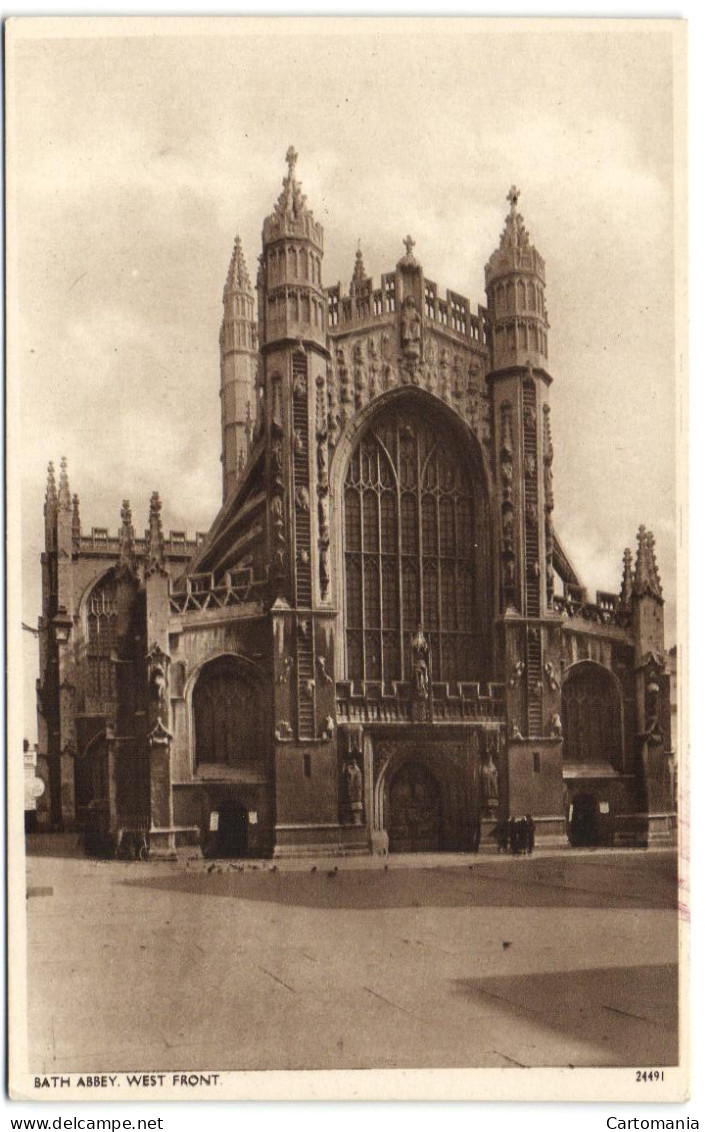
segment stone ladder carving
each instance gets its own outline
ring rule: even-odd
[[[296,602],[298,609],[312,609],[311,520],[309,500],[310,477],[309,472],[310,439],[309,430],[307,372],[307,359],[305,353],[297,349],[293,356],[293,416],[294,438],[300,438],[294,445],[293,465],[295,494]],[[309,618],[299,618],[297,637],[298,739],[315,739],[315,664],[312,625]]]

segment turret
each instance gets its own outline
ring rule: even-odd
[[[220,334],[221,372],[222,463],[223,467],[223,500],[235,486],[248,456],[251,439],[251,423],[255,416],[254,407],[258,361],[257,326],[255,319],[255,299],[240,239],[236,237],[223,294],[224,314]]]
[[[518,676],[509,683],[509,710],[524,736],[535,737],[550,733],[551,720],[559,710],[556,690],[548,688],[543,680],[544,666],[557,665],[559,644],[552,605],[554,579],[553,476],[553,449],[548,394],[551,378],[547,370],[547,320],[544,298],[544,262],[533,246],[517,208],[519,192],[514,186],[506,196],[510,206],[498,247],[492,254],[485,270],[488,305],[489,384],[491,388],[495,422],[499,536],[498,610],[504,616],[507,662]]]
[[[323,732],[324,720],[335,716],[333,684],[317,691],[315,657],[331,655],[332,641],[315,616],[320,607],[332,608],[330,506],[326,390],[327,379],[326,296],[322,286],[323,229],[306,206],[300,183],[295,178],[296,152],[291,146],[286,155],[288,169],[277,204],[263,224],[263,250],[260,266],[260,329],[268,518],[268,558],[275,641],[281,641],[274,658],[275,669],[280,671],[284,660],[280,650],[288,646],[295,658],[292,689],[279,683],[274,704],[284,742],[292,734],[300,741],[312,741]],[[298,610],[298,628],[295,639],[289,640],[295,624],[287,609]],[[332,635],[332,622],[329,618],[327,633]]]
[[[510,366],[531,364],[535,367],[547,368],[547,337],[548,323],[545,302],[545,262],[532,245],[521,214],[516,210],[520,192],[514,185],[507,195],[510,207],[498,248],[492,255],[485,269],[485,277],[489,316],[490,344],[493,368],[497,370]]]
[[[321,271],[323,252],[323,229],[306,207],[306,198],[301,191],[301,184],[295,178],[295,167],[298,155],[291,145],[286,156],[288,172],[283,181],[281,193],[272,213],[265,221],[263,227],[263,254],[264,326],[260,328],[263,343],[267,345],[288,338],[295,340],[312,341],[324,346],[326,335],[326,305],[321,283]]]

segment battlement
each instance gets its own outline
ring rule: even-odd
[[[393,683],[390,692],[380,681],[339,681],[336,688],[337,722],[411,723],[413,716],[413,690],[411,684],[404,682]],[[427,708],[432,720],[440,722],[456,722],[476,720],[500,720],[504,718],[505,688],[500,684],[457,683],[453,686],[444,682],[434,682]]]
[[[381,276],[379,288],[373,288],[371,278],[363,279],[346,294],[341,282],[327,288],[328,306],[328,328],[331,333],[340,333],[361,327],[365,323],[375,324],[389,322],[398,308],[396,293],[396,271]],[[424,300],[422,314],[423,321],[448,332],[454,337],[469,344],[486,345],[487,309],[479,305],[472,312],[470,300],[448,289],[444,290],[428,279],[424,279]]]
[[[110,533],[108,528],[92,527],[90,535],[83,535],[79,538],[77,549],[80,555],[85,556],[97,555],[111,557],[118,557],[120,550],[120,532],[114,536]],[[189,560],[204,540],[205,534],[199,531],[191,538],[183,531],[170,531],[164,542],[165,555],[171,558]],[[139,558],[146,556],[149,543],[149,531],[146,530],[144,538],[136,538],[134,545],[135,556]]]
[[[578,618],[589,623],[607,626],[613,625],[627,629],[632,621],[629,611],[623,608],[619,596],[609,592],[597,591],[596,602],[589,601],[586,589],[581,586],[565,584],[563,595],[556,595],[553,599],[553,610],[565,618]]]

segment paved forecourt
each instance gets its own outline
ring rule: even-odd
[[[339,861],[122,863],[53,855],[52,840],[43,838],[27,861],[30,1070],[35,1073],[305,1068],[669,1065],[677,1061],[677,884],[673,851],[560,852],[523,858],[452,855]]]

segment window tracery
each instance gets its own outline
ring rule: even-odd
[[[87,653],[88,693],[91,698],[102,701],[115,699],[116,694],[116,676],[114,658],[117,642],[117,612],[116,585],[114,577],[108,577],[98,583],[90,595],[87,607]]]
[[[421,621],[431,646],[432,679],[452,682],[479,679],[482,601],[477,594],[484,584],[480,492],[448,430],[436,417],[423,423],[421,414],[397,407],[384,413],[363,437],[350,460],[344,491],[345,576],[347,667],[348,679],[384,681],[386,685],[411,679],[410,638]]]

